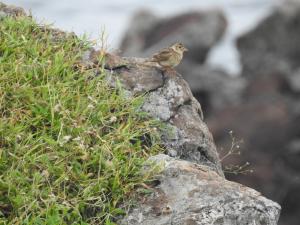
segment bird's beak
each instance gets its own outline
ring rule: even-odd
[[[188,49],[184,47],[184,51],[188,51]]]

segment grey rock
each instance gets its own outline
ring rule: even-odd
[[[136,93],[142,91],[148,92],[145,96],[145,102],[141,110],[146,111],[153,117],[162,120],[168,127],[167,131],[162,130],[162,140],[169,156],[186,160],[180,161],[164,156],[156,156],[164,158],[158,164],[165,160],[164,164],[173,166],[163,170],[162,175],[159,179],[160,184],[146,201],[141,202],[122,220],[120,224],[192,224],[222,224],[226,225],[237,224],[276,224],[279,217],[280,209],[279,205],[263,197],[257,192],[241,185],[224,180],[219,157],[211,134],[203,120],[200,103],[192,95],[188,85],[176,71],[162,71],[158,68],[146,66],[143,59],[125,58],[127,66],[112,68],[108,74],[110,80],[118,79],[129,92]],[[153,80],[147,79],[147,84],[143,82],[143,69],[146,77],[155,74],[159,77]],[[205,168],[205,174],[202,178],[193,168]],[[188,175],[182,175],[183,171],[187,171]],[[184,170],[182,165],[188,165]]]
[[[161,168],[160,174],[156,177],[158,185],[152,187],[152,193],[144,197],[143,202],[140,202],[126,217],[118,222],[122,225],[137,225],[141,224],[146,225],[206,225],[210,224],[217,225],[273,225],[277,224],[280,212],[280,205],[265,198],[258,192],[239,184],[225,180],[223,177],[212,171],[208,167],[181,160],[175,159],[165,155],[157,155],[149,159],[150,165],[155,164]]]
[[[300,153],[300,139],[295,139],[297,140],[293,140],[289,143],[288,147],[288,151],[293,154],[296,155]]]
[[[129,56],[151,57],[153,53],[174,43],[180,41],[190,50],[185,53],[183,60],[177,68],[179,72],[188,83],[196,99],[200,101],[207,114],[211,111],[221,107],[225,104],[239,101],[239,94],[244,85],[243,79],[233,79],[227,74],[221,71],[214,70],[204,64],[208,53],[213,46],[222,38],[227,26],[227,22],[224,13],[216,8],[211,10],[190,12],[164,18],[160,18],[151,13],[146,11],[135,13],[121,44],[122,55]],[[215,91],[217,86],[219,91]]]
[[[146,93],[144,105],[140,108],[153,117],[159,119],[166,124],[167,129],[161,131],[162,140],[168,155],[159,155],[150,160],[164,166],[158,180],[159,186],[152,187],[153,192],[150,196],[146,196],[121,220],[117,223],[130,225],[137,224],[149,225],[156,224],[161,225],[166,224],[213,224],[217,225],[246,224],[259,224],[263,225],[276,224],[279,217],[280,209],[279,205],[263,197],[257,192],[238,184],[225,180],[212,135],[203,121],[202,111],[199,102],[194,98],[188,85],[176,71],[164,71],[159,68],[147,65],[143,58],[124,58],[108,55],[107,62],[114,62],[107,65],[107,78],[113,87],[119,82],[129,93],[128,97],[138,93]],[[146,165],[145,172],[150,169]],[[147,82],[144,82],[144,75]]]
[[[124,55],[131,56],[139,56],[136,54],[146,47],[146,39],[148,34],[151,27],[155,26],[155,25],[158,21],[159,20],[155,15],[148,11],[143,10],[138,12],[137,12],[133,17],[129,26],[123,38],[121,45],[121,49]]]
[[[188,225],[201,224],[227,225],[236,224],[256,224],[267,225],[276,224],[279,216],[280,209],[279,205],[263,197],[257,192],[238,184],[225,180],[216,149],[212,136],[203,120],[203,115],[200,104],[192,95],[188,85],[176,71],[163,71],[159,68],[147,65],[144,59],[134,58],[123,58],[107,54],[105,67],[108,82],[113,86],[120,84],[125,88],[128,98],[138,93],[145,93],[146,100],[141,109],[147,111],[152,116],[163,121],[168,128],[167,132],[162,132],[162,138],[169,155],[188,160],[184,161],[172,158],[166,155],[159,155],[149,159],[149,164],[145,166],[145,170],[155,163],[159,166],[161,171],[156,178],[158,183],[152,187],[153,192],[142,201],[123,218],[118,221],[122,224],[167,224],[184,224]],[[99,52],[91,49],[84,54],[82,61],[75,65],[91,68],[91,79],[100,72],[95,57]],[[16,16],[23,15],[21,10],[12,7],[8,7],[0,2],[0,16]],[[54,40],[70,35],[75,38],[74,34],[52,29]]]
[[[111,70],[111,75],[119,74],[118,78],[121,82],[123,86],[124,87],[129,90],[134,94],[140,93],[147,92],[157,89],[163,85],[164,81],[163,75],[162,75],[160,71],[155,68],[148,67],[141,64],[134,64],[136,65],[131,65],[129,69],[126,66]]]
[[[125,89],[131,93],[127,96],[131,96],[137,93],[148,93],[145,97],[145,101],[141,109],[154,118],[159,119],[165,123],[167,128],[162,131],[162,141],[170,155],[210,166],[220,174],[223,175],[217,152],[211,135],[206,125],[203,121],[203,115],[201,107],[199,103],[193,96],[188,84],[184,80],[175,70],[171,71],[162,71],[161,69],[145,64],[144,59],[138,58],[122,58],[124,66],[113,65],[116,67],[108,69],[107,78],[112,86],[116,85],[118,79]]]
[[[184,105],[179,108],[176,114],[170,121],[171,124],[177,128],[180,132],[180,139],[175,141],[171,141],[167,139],[168,146],[175,148],[180,145],[179,152],[180,158],[195,162],[199,162],[199,161],[203,164],[212,166],[211,163],[215,163],[219,160],[215,145],[214,144],[213,139],[206,125],[200,118],[196,107],[192,104],[190,105]]]
[[[187,84],[182,78],[178,77],[173,77],[171,78],[166,78],[165,81],[164,86],[150,93],[148,98],[143,106],[143,110],[150,113],[151,116],[158,118],[164,121],[168,120],[175,115],[176,112],[179,107],[190,101],[192,94]]]

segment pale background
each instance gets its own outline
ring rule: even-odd
[[[201,0],[111,0],[53,0],[49,1],[39,0],[2,0],[7,4],[12,4],[17,5],[32,11],[32,13],[39,21],[43,21],[49,23],[54,23],[56,27],[61,28],[65,30],[72,31],[79,35],[85,33],[89,35],[92,39],[96,39],[101,31],[104,27],[108,35],[108,42],[111,48],[118,48],[119,43],[123,34],[129,23],[132,14],[139,9],[149,9],[161,16],[166,16],[190,10],[205,9],[213,7],[223,8],[229,23],[227,33],[217,46],[212,49],[208,58],[208,64],[221,68],[227,71],[231,74],[238,74],[240,70],[239,59],[234,43],[234,39],[254,26],[271,11],[274,6],[280,2],[280,0],[209,0],[205,1]]]

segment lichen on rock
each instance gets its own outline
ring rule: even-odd
[[[147,225],[172,225],[204,225],[208,224],[221,225],[230,225],[234,224],[245,225],[276,225],[279,218],[280,212],[280,205],[265,198],[259,193],[242,185],[225,180],[220,161],[212,135],[203,120],[203,113],[199,102],[194,98],[188,85],[176,71],[165,71],[155,67],[148,66],[142,63],[146,60],[139,58],[120,58],[124,66],[118,66],[118,62],[113,67],[107,67],[107,78],[113,86],[119,81],[123,87],[130,93],[129,97],[139,93],[145,93],[145,101],[141,109],[154,118],[161,120],[168,127],[169,131],[162,130],[161,134],[163,143],[166,148],[168,155],[158,155],[148,159],[152,164],[160,166],[164,165],[157,177],[157,182],[151,186],[152,193],[146,196],[123,218],[118,221],[123,225],[136,225],[140,224]],[[116,62],[116,59],[112,60],[107,60]],[[119,57],[111,55],[109,57]]]
[[[266,225],[277,224],[279,216],[280,206],[264,197],[259,193],[242,185],[228,181],[223,177],[212,171],[209,167],[185,161],[172,158],[166,155],[161,154],[150,158],[149,162],[159,165],[164,165],[162,171],[157,177],[157,185],[153,187],[153,192],[148,196],[124,218],[119,223],[123,225],[136,225],[140,224],[147,225],[184,225],[206,225],[210,224],[217,225]]]
[[[203,113],[199,102],[194,98],[188,85],[177,71],[164,71],[159,68],[151,66],[145,64],[143,59],[135,58],[122,58],[107,53],[105,62],[106,78],[110,85],[115,86],[120,83],[127,92],[129,97],[138,94],[145,94],[145,101],[141,109],[154,118],[162,121],[169,130],[161,130],[162,142],[168,155],[162,154],[152,157],[147,161],[152,165],[158,165],[162,168],[155,178],[157,182],[149,186],[151,194],[143,196],[143,201],[137,202],[136,206],[129,211],[127,215],[117,221],[120,225],[154,225],[183,225],[204,225],[208,224],[221,225],[230,225],[234,224],[243,225],[273,225],[277,224],[280,212],[280,206],[276,203],[261,196],[258,192],[239,184],[225,180],[220,161],[212,135],[203,120]],[[23,11],[17,8],[6,6],[0,2],[0,18],[7,15],[16,16],[22,15]],[[90,49],[80,63],[91,66],[98,62],[93,56],[97,55],[97,51]],[[97,75],[99,67],[95,66],[93,70]],[[63,34],[58,31],[57,35]]]
[[[178,135],[168,135],[168,132],[162,132],[162,138],[163,144],[171,156],[189,160],[198,163],[208,165],[214,170],[223,175],[220,162],[212,136],[203,120],[203,114],[201,106],[193,96],[188,84],[175,70],[171,71],[165,71],[159,68],[145,64],[145,60],[140,58],[122,58],[120,64],[126,64],[120,67],[116,63],[114,68],[109,67],[107,74],[107,80],[109,80],[111,85],[116,85],[116,80],[119,80],[123,87],[133,95],[139,93],[139,94],[146,93],[145,101],[141,109],[154,118],[161,120],[168,127],[173,130],[171,133]],[[116,61],[117,56],[107,55],[107,61]]]

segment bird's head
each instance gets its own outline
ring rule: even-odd
[[[182,52],[182,53],[186,51],[188,51],[188,49],[184,47],[185,46],[181,43],[174,43],[176,44],[172,45],[172,48],[177,52]]]

